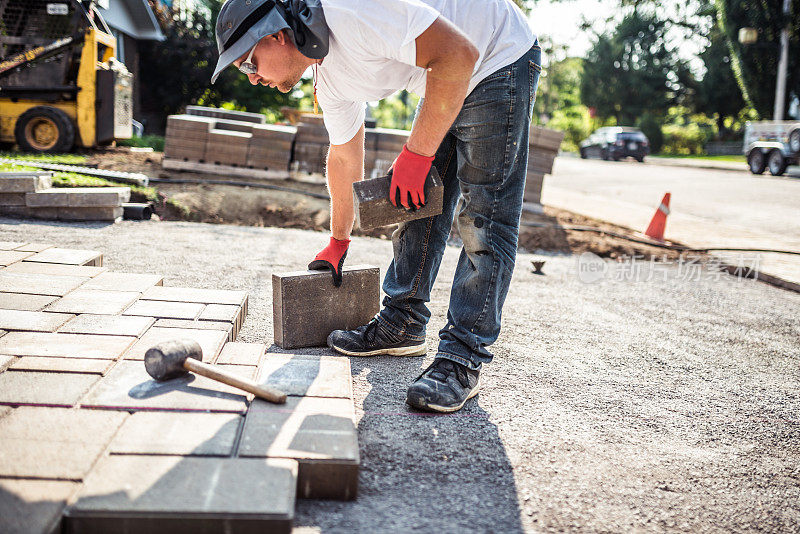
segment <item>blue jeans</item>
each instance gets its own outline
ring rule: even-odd
[[[440,215],[403,224],[393,233],[394,258],[386,274],[383,285],[386,296],[377,319],[390,331],[411,340],[424,340],[430,313],[426,305],[437,274],[455,215],[463,245],[453,281],[446,326],[441,329],[437,357],[449,359],[477,370],[493,357],[487,349],[497,338],[500,332],[501,314],[515,263],[528,155],[529,125],[541,68],[541,51],[538,42],[517,61],[496,71],[480,82],[466,98],[459,114],[437,150],[434,163],[444,183],[444,206]]]

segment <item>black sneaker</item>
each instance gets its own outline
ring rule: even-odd
[[[394,334],[382,326],[377,319],[372,319],[368,324],[352,330],[335,330],[328,336],[327,345],[338,352],[350,356],[370,356],[381,355],[404,356],[417,356],[426,354],[426,347],[424,341],[410,340]]]
[[[479,390],[479,371],[473,370],[465,366],[447,359],[437,358],[416,380],[408,389],[406,403],[415,408],[422,410],[442,412],[455,412],[462,408],[467,400],[477,395]]]

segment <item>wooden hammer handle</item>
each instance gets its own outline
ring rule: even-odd
[[[185,369],[192,372],[248,392],[252,393],[256,396],[274,403],[281,404],[286,402],[286,394],[274,388],[260,385],[252,380],[227,373],[212,365],[205,363],[193,358],[187,358],[184,364]]]

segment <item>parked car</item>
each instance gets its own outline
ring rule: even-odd
[[[645,157],[650,152],[649,141],[642,131],[636,128],[628,127],[605,127],[597,130],[580,144],[580,158],[598,157],[604,160],[612,160],[617,161],[628,157],[632,157],[642,163]]]
[[[743,148],[751,173],[756,174],[762,174],[767,168],[773,176],[779,176],[783,174],[788,166],[800,164],[800,121],[754,121],[746,123],[744,144]]]

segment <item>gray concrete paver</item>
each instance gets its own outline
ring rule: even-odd
[[[0,339],[0,354],[19,356],[41,356],[75,358],[116,359],[132,345],[136,338],[128,336],[109,336],[86,334],[51,333],[33,332],[10,332]]]
[[[116,454],[141,454],[213,456],[230,456],[243,418],[240,414],[217,413],[136,412],[125,421],[109,447],[110,452]]]
[[[228,342],[223,347],[215,363],[224,364],[250,365],[257,366],[261,359],[267,348],[266,344],[258,343]]]
[[[258,379],[259,383],[271,386],[294,396],[352,398],[350,359],[345,358],[324,356],[267,353],[260,363]]]
[[[81,288],[88,289],[118,290],[144,292],[151,287],[163,284],[163,276],[155,274],[127,273],[122,272],[107,271],[100,274],[84,284]]]
[[[0,274],[0,287],[4,292],[11,293],[24,293],[41,295],[60,296],[65,295],[78,287],[88,279],[87,277],[66,276],[54,277],[42,274],[32,273],[24,273],[8,272],[4,269]]]
[[[8,370],[0,374],[0,404],[16,405],[61,406],[68,407],[76,405],[79,401],[99,379],[98,375],[70,373],[42,372],[36,372]]]
[[[51,534],[55,532],[60,532],[61,517],[69,499],[75,494],[80,486],[78,482],[49,480],[11,479],[0,479],[0,532],[7,534]]]
[[[19,262],[28,257],[34,254],[33,252],[25,252],[16,250],[10,251],[4,251],[0,250],[0,266],[7,266]]]
[[[98,251],[79,249],[71,249],[55,247],[43,250],[24,260],[33,262],[62,264],[73,265],[83,265],[102,266],[102,253]]]
[[[12,310],[35,311],[40,311],[48,305],[59,298],[55,296],[36,295],[20,293],[12,293],[0,292],[0,309]]]
[[[118,335],[140,337],[154,324],[155,319],[151,317],[127,316],[123,316],[88,314],[81,314],[70,320],[58,329],[60,333]]]
[[[206,304],[217,304],[240,305],[247,299],[247,295],[246,291],[181,287],[157,286],[151,288],[144,293],[142,298],[152,300],[183,302],[192,302]]]
[[[26,356],[18,359],[9,367],[16,371],[68,372],[69,373],[81,373],[102,375],[114,364],[114,360],[100,359],[78,358],[62,358],[54,357]]]
[[[121,313],[135,303],[139,296],[139,292],[123,291],[114,291],[78,288],[47,307],[45,311],[60,312],[80,314],[86,313],[116,315]],[[54,277],[57,281],[60,277]]]
[[[3,272],[10,273],[39,274],[54,276],[74,276],[88,278],[95,277],[109,269],[103,267],[67,265],[52,263],[42,263],[22,261],[11,265],[6,268]]]
[[[220,330],[185,329],[177,328],[164,328],[153,326],[125,353],[124,358],[130,360],[143,360],[147,350],[160,342],[185,338],[193,339],[199,343],[202,349],[204,362],[213,362],[219,353],[227,338],[227,333]]]
[[[128,308],[123,315],[134,315],[161,318],[169,318],[189,320],[193,320],[197,319],[205,307],[205,304],[178,302],[160,301],[140,299]]]
[[[0,329],[43,332],[53,332],[66,322],[75,316],[71,314],[55,313],[50,313],[34,311],[10,310],[0,309]]]

